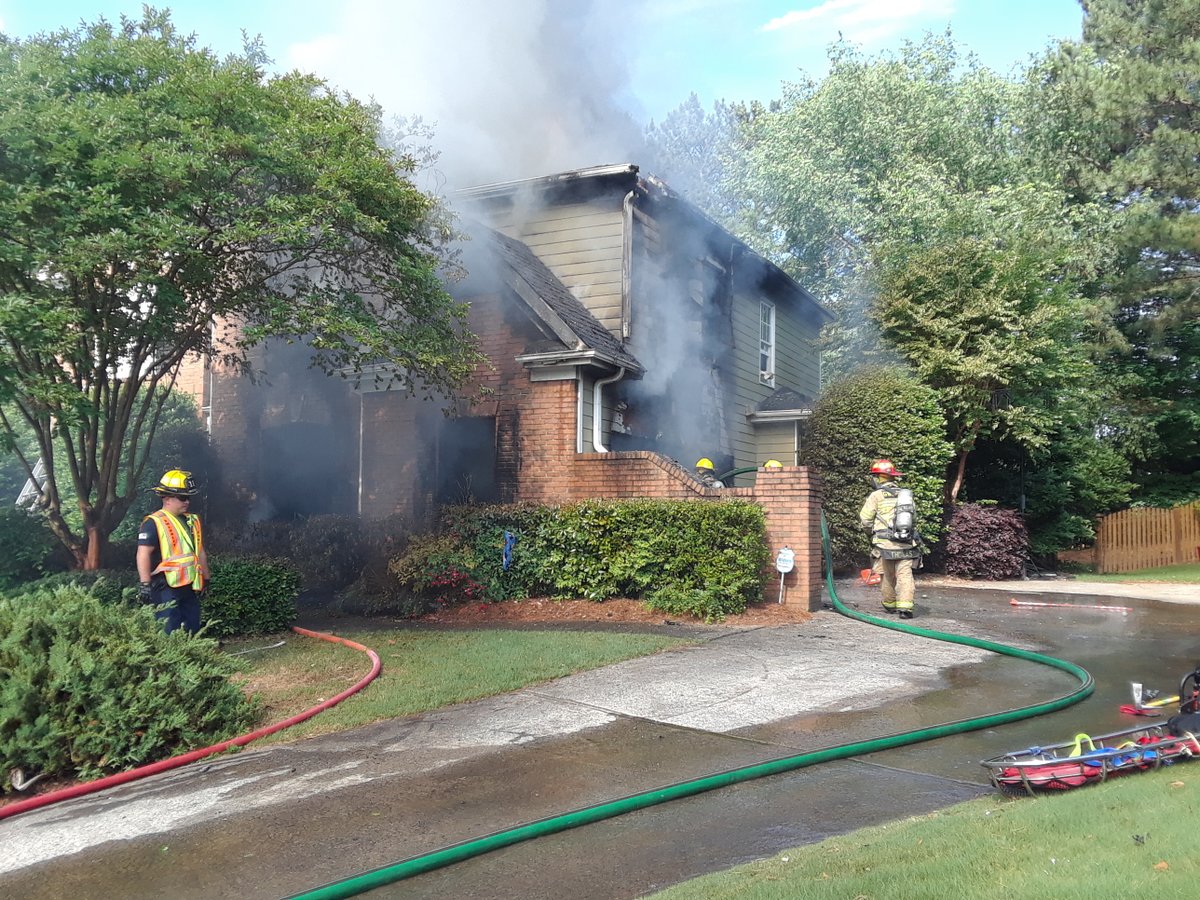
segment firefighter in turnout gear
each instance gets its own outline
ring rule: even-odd
[[[189,513],[190,502],[198,491],[190,472],[175,469],[167,472],[152,490],[162,499],[162,508],[146,517],[139,531],[136,562],[140,585],[139,595],[143,602],[159,607],[155,613],[168,633],[182,627],[189,635],[200,631],[200,604],[210,577],[199,515]]]
[[[882,605],[888,613],[898,613],[903,618],[913,618],[915,587],[912,570],[922,554],[920,539],[915,527],[915,509],[910,491],[899,487],[897,482],[902,476],[890,460],[880,459],[873,463],[870,472],[874,488],[860,511],[860,525],[871,533],[872,555],[879,565],[881,574]]]
[[[716,476],[714,463],[709,458],[702,458],[695,464],[695,470],[696,476],[706,487],[717,488],[723,487],[722,482],[718,480]]]

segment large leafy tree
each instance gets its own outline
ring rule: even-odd
[[[334,92],[316,78],[296,73],[268,79],[253,52],[221,59],[175,31],[167,14],[147,9],[141,21],[101,22],[20,41],[0,36],[0,411],[0,426],[17,452],[21,420],[31,429],[46,472],[38,501],[55,533],[82,566],[97,566],[104,544],[135,498],[157,424],[181,361],[190,353],[216,353],[245,367],[249,350],[269,336],[304,337],[314,349],[316,365],[333,372],[383,360],[408,373],[405,384],[443,393],[464,382],[476,358],[461,308],[448,297],[439,279],[447,235],[430,215],[435,203],[411,184],[412,160],[397,159],[377,146],[378,111]],[[232,339],[216,344],[213,325],[221,321],[238,323]],[[73,527],[62,506],[68,494],[76,500],[82,527]],[[23,452],[22,465],[31,474],[37,458]]]
[[[1082,41],[1063,43],[1031,70],[1028,84],[1033,109],[1024,134],[1081,203],[1102,203],[1113,209],[1120,226],[1117,245],[1102,286],[1128,344],[1106,361],[1106,381],[1117,388],[1105,427],[1120,439],[1126,453],[1138,462],[1137,477],[1146,495],[1163,485],[1163,499],[1182,499],[1195,490],[1193,475],[1200,463],[1200,366],[1197,360],[1197,321],[1200,317],[1200,18],[1195,0],[1086,0]]]
[[[956,455],[946,480],[948,500],[954,500],[966,476],[968,458],[980,439],[1013,441],[1032,450],[1045,446],[1065,405],[1086,404],[1087,370],[1093,348],[1109,339],[1105,315],[1085,291],[1107,249],[1104,209],[1071,196],[1023,143],[1024,96],[1017,85],[962,57],[950,37],[930,36],[896,54],[869,58],[842,44],[832,48],[830,73],[821,81],[790,85],[780,110],[755,122],[742,189],[749,195],[743,232],[785,266],[833,309],[839,320],[825,331],[827,373],[838,376],[870,360],[903,359],[937,392]]]
[[[678,107],[667,114],[661,122],[651,122],[645,132],[646,146],[652,166],[652,173],[665,179],[671,187],[722,224],[734,222],[741,208],[742,197],[734,188],[733,174],[743,166],[747,139],[753,135],[752,124],[770,110],[759,102],[739,102],[715,101],[710,111],[705,109],[694,92]]]

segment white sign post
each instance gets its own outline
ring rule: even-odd
[[[784,597],[784,581],[787,573],[791,571],[794,567],[795,554],[789,547],[785,546],[778,553],[775,562],[776,569],[781,573],[779,597],[777,602],[782,604]]]

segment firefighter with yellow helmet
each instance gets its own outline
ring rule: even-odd
[[[698,460],[695,466],[695,472],[697,479],[701,481],[706,487],[715,488],[720,488],[724,486],[722,482],[716,478],[715,466],[711,459],[705,457]]]
[[[903,476],[889,459],[878,459],[871,465],[870,476],[874,488],[860,511],[860,525],[871,533],[872,555],[878,563],[881,574],[882,604],[886,612],[899,614],[901,618],[912,618],[915,590],[913,567],[922,554],[920,539],[915,527],[915,507],[910,490],[898,486],[898,480]]]
[[[139,529],[136,562],[140,585],[139,598],[158,607],[156,614],[168,634],[181,627],[191,635],[200,630],[200,602],[210,578],[208,562],[204,547],[200,517],[189,512],[190,504],[198,490],[190,472],[174,469],[165,473],[152,491],[161,498],[162,508],[147,516]]]

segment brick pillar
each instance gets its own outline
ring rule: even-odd
[[[819,482],[807,467],[791,467],[761,470],[757,473],[755,486],[750,489],[753,499],[763,508],[766,515],[766,533],[771,555],[765,597],[768,601],[778,598],[780,576],[775,567],[775,558],[781,548],[788,546],[795,554],[794,569],[784,577],[784,603],[802,605],[811,612],[820,609],[822,594],[822,555],[820,525],[821,501]]]

